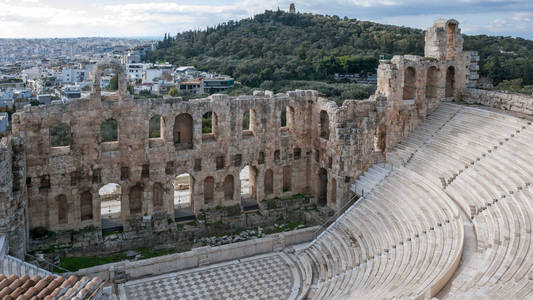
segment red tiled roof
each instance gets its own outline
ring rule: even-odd
[[[19,300],[42,299],[47,300],[58,299],[63,300],[76,298],[77,299],[92,299],[102,288],[105,282],[96,277],[90,280],[86,277],[79,278],[73,274],[67,279],[62,276],[55,277],[50,275],[42,278],[38,275],[31,278],[27,275],[20,276],[12,275],[8,277],[4,274],[0,274],[0,299],[5,300]]]

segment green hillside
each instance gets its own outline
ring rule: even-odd
[[[229,22],[201,31],[187,31],[173,36],[167,35],[156,51],[147,54],[148,61],[166,61],[178,65],[194,65],[201,70],[208,70],[230,75],[249,87],[258,87],[262,84],[280,86],[276,81],[294,85],[293,80],[306,81],[327,81],[332,79],[334,73],[374,73],[381,55],[388,58],[396,54],[410,54],[423,55],[424,35],[422,30],[330,16],[307,14],[292,14],[280,11],[267,11],[250,19]],[[504,80],[522,78],[521,85],[533,85],[533,41],[518,38],[487,36],[465,36],[465,50],[475,50],[480,52],[480,76],[488,78],[497,84]]]

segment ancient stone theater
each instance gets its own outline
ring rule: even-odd
[[[12,135],[2,139],[0,150],[0,230],[3,235],[2,268],[5,276],[0,283],[8,295],[38,270],[17,259],[34,247],[29,233],[38,227],[57,233],[95,228],[94,240],[70,245],[78,250],[102,247],[102,205],[111,197],[118,203],[112,223],[130,234],[121,243],[157,242],[155,236],[171,240],[171,221],[179,210],[186,209],[194,216],[231,207],[242,213],[266,200],[302,194],[316,207],[332,210],[332,219],[321,225],[221,246],[208,246],[145,260],[120,262],[79,270],[70,281],[86,288],[73,289],[63,277],[49,272],[40,276],[48,279],[40,288],[56,295],[94,296],[103,299],[531,299],[533,293],[533,248],[531,230],[533,222],[533,192],[531,188],[533,152],[528,148],[533,140],[531,121],[533,97],[476,89],[478,53],[463,51],[463,40],[457,20],[438,20],[425,32],[425,57],[406,55],[379,61],[377,92],[367,100],[345,100],[341,107],[314,91],[298,90],[279,94],[257,90],[253,95],[233,97],[217,94],[204,99],[184,101],[180,98],[135,99],[129,95],[121,65],[103,64],[97,69],[116,68],[120,76],[118,93],[109,96],[95,84],[90,97],[81,100],[30,107],[13,115]],[[178,205],[174,199],[176,175],[187,174],[188,201]],[[238,178],[245,167],[249,173],[249,185],[245,194]],[[104,196],[98,191],[113,182],[118,196]],[[134,231],[135,224],[146,224],[148,230]]]

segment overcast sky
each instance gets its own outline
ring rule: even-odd
[[[166,32],[174,33],[190,29],[205,28],[231,19],[236,20],[252,16],[267,9],[271,10],[276,9],[288,10],[290,2],[295,2],[297,11],[340,16],[389,24],[402,25],[424,29],[432,25],[434,18],[456,18],[460,23],[464,34],[510,35],[533,39],[533,0],[436,0],[306,0],[302,1],[268,0],[222,0],[218,1],[196,0],[163,0],[159,1],[131,0],[0,0],[0,38],[107,36],[127,36],[131,37],[152,36],[161,36]]]

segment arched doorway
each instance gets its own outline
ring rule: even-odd
[[[454,97],[455,95],[455,69],[453,66],[449,66],[446,73],[446,83],[445,96],[448,97]]]
[[[403,100],[411,100],[415,99],[416,95],[416,71],[414,67],[408,67],[405,69],[404,76],[403,98]]]
[[[374,139],[374,148],[375,152],[384,152],[386,149],[386,125],[382,124],[377,128],[376,133]]]
[[[132,216],[137,215],[141,215],[143,211],[143,189],[140,185],[136,185],[131,188],[130,187],[129,196],[129,201],[130,215]]]
[[[121,213],[121,197],[122,195],[121,186],[115,183],[108,183],[100,188],[98,192],[100,197],[101,226],[103,231],[113,229],[117,229],[122,226]]]
[[[192,203],[193,181],[193,177],[188,173],[183,173],[176,176],[174,180],[174,207],[175,209],[191,207]]]
[[[326,206],[327,204],[328,196],[327,198],[328,182],[328,177],[327,170],[321,167],[318,173],[318,191],[317,195],[318,205],[321,206]]]
[[[426,83],[426,98],[437,98],[438,84],[438,71],[436,67],[435,66],[431,66],[428,70],[427,74]]]
[[[173,130],[173,134],[174,144],[177,150],[186,149],[193,149],[193,120],[190,114],[184,113],[176,116]]]
[[[257,173],[257,169],[253,166],[245,165],[241,170],[239,175],[240,183],[240,188],[241,204],[245,210],[257,207],[256,179]]]
[[[225,201],[234,199],[234,179],[233,175],[227,175],[224,180],[223,184],[224,198]]]

